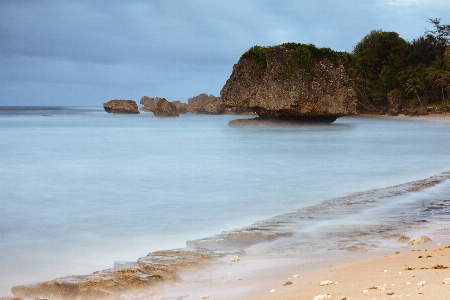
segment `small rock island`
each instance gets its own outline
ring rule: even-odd
[[[138,114],[140,113],[136,102],[132,100],[119,100],[115,99],[117,100],[112,100],[107,102],[103,104],[103,106],[106,112],[110,113],[121,114]]]
[[[242,55],[238,63],[234,65],[232,73],[221,91],[220,96],[226,107],[232,107],[251,110],[256,112],[261,120],[332,123],[339,117],[356,114],[356,107],[357,99],[350,80],[346,73],[339,53],[327,48],[318,48],[310,44],[285,43],[281,45],[266,47],[254,46]]]

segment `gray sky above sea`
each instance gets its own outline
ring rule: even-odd
[[[267,46],[286,42],[311,43],[319,47],[329,47],[335,50],[351,52],[355,45],[372,30],[396,31],[405,39],[410,41],[422,35],[426,29],[432,29],[432,25],[426,22],[430,18],[442,18],[442,23],[450,24],[450,6],[447,0],[317,0],[313,1],[281,0],[188,0],[184,1],[158,0],[149,1],[129,0],[90,1],[50,0],[0,0],[0,105],[38,105],[99,106],[112,99],[131,99],[139,102],[142,96],[164,97],[170,101],[179,100],[186,103],[188,98],[204,93],[218,95],[242,53],[254,45]]]

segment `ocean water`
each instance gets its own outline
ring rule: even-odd
[[[272,224],[278,220],[295,219],[296,226],[285,226],[290,233],[289,239],[280,239],[261,250],[279,252],[305,247],[307,240],[328,247],[349,246],[352,224],[366,224],[367,232],[399,216],[401,209],[407,207],[416,212],[401,215],[405,229],[414,227],[419,218],[432,218],[433,214],[421,214],[424,201],[431,207],[433,201],[445,201],[439,204],[446,208],[450,185],[446,178],[417,197],[411,190],[411,181],[420,181],[450,170],[450,122],[429,119],[374,117],[342,117],[331,125],[249,126],[228,126],[229,121],[243,116],[182,115],[178,118],[156,118],[150,113],[135,115],[109,115],[100,108],[74,107],[1,107],[0,116],[0,296],[9,296],[12,285],[27,284],[73,274],[85,274],[111,267],[115,261],[134,261],[152,251],[184,247],[188,241],[205,240],[219,236],[222,232],[257,224]],[[370,198],[375,203],[360,209],[346,203],[362,201]],[[342,229],[338,232],[323,230],[337,224]],[[384,228],[387,238],[395,226],[393,222],[391,227]],[[390,193],[397,193],[397,201],[389,201]],[[448,216],[448,210],[440,210],[439,218]],[[391,186],[401,185],[398,193]]]

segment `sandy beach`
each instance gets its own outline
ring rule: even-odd
[[[293,274],[289,277],[275,279],[280,283],[284,281],[283,285],[278,286],[247,299],[247,300],[266,299],[288,300],[299,299],[315,299],[314,297],[322,295],[326,297],[316,299],[382,299],[405,297],[409,299],[450,299],[450,268],[450,245],[444,244],[436,246],[435,242],[433,246],[412,246],[408,249],[382,254],[380,256],[363,259],[357,258],[358,262],[349,262],[339,266],[332,266],[310,271],[305,273]]]

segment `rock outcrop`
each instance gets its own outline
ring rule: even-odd
[[[188,105],[185,103],[183,103],[178,100],[172,102],[175,106],[178,113],[179,114],[184,114],[188,112]]]
[[[161,98],[163,99],[158,100],[156,107],[153,111],[154,115],[160,117],[178,117],[179,115],[177,108],[177,106],[171,102],[167,101],[165,98]]]
[[[147,96],[143,96],[140,101],[140,104],[143,105],[141,108],[142,111],[148,111],[153,112],[153,110],[157,108],[157,102],[158,104],[159,100],[161,100],[164,98],[154,97],[156,98],[151,98]]]
[[[103,104],[103,106],[106,112],[110,113],[123,114],[139,114],[138,106],[137,105],[135,101],[131,100],[112,100]]]
[[[184,269],[207,262],[214,258],[219,258],[227,255],[232,256],[238,254],[242,254],[242,251],[230,251],[210,250],[202,248],[187,248],[183,249],[178,249],[152,252],[134,262],[115,264],[120,267],[96,272],[89,275],[84,275],[64,277],[40,283],[28,285],[15,286],[11,289],[14,296],[24,298],[32,298],[60,300],[98,300],[96,299],[109,300],[118,299],[122,293],[134,291],[141,292],[148,292],[150,288],[163,281],[175,281],[179,280],[178,271]]]
[[[284,120],[322,122],[332,123],[337,117],[356,114],[356,94],[340,60],[339,54],[327,48],[317,48],[311,45],[289,43],[277,46],[267,47],[255,46],[242,55],[238,63],[234,65],[232,73],[221,91],[221,97],[226,107],[246,108],[255,111],[262,119],[275,119]]]
[[[199,114],[251,114],[255,113],[251,109],[245,108],[226,108],[223,102],[220,98],[213,95],[208,95],[204,93],[189,99],[188,98],[188,103],[184,103],[177,100],[172,102],[168,101],[164,98],[155,97],[153,98],[146,96],[142,97],[140,104],[142,104],[141,111],[152,112],[157,116],[175,116],[178,114],[192,113]],[[159,108],[157,104],[163,102]]]
[[[223,102],[220,98],[217,98],[213,100],[206,103],[195,110],[196,115],[197,114],[223,114],[225,111],[225,106]]]
[[[163,277],[157,274],[147,274],[138,269],[131,269],[119,270],[109,269],[104,271],[95,272],[89,275],[72,276],[60,278],[42,283],[20,286],[16,286],[11,289],[14,296],[23,298],[46,297],[50,299],[114,299],[117,294],[121,292],[137,289],[147,288],[152,286],[156,283],[164,280]]]
[[[188,108],[189,112],[194,113],[198,113],[199,110],[209,102],[218,100],[218,98],[211,94],[208,96],[207,94],[203,93],[188,99]]]

